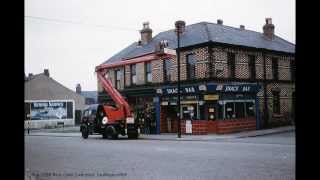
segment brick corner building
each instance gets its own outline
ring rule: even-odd
[[[275,35],[275,28],[271,18],[267,18],[262,33],[248,30],[242,25],[238,28],[226,26],[221,19],[216,23],[202,22],[184,26],[180,39],[180,47],[181,111],[183,119],[181,123],[182,133],[200,134],[217,133],[226,133],[257,129],[272,126],[288,124],[294,120],[295,88],[295,45]],[[144,23],[141,32],[141,40],[132,44],[99,65],[105,69],[114,86],[123,94],[133,108],[136,118],[144,124],[143,132],[156,134],[163,133],[177,132],[177,61],[176,57],[177,39],[174,29],[162,32],[153,37],[149,23]],[[101,103],[110,101],[110,98],[98,83],[98,101]]]

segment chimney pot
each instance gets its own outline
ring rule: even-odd
[[[143,28],[144,29],[140,30],[141,38],[141,42],[142,44],[146,44],[150,42],[152,38],[152,30],[149,26],[149,22],[144,22],[143,24]]]
[[[263,33],[265,37],[271,40],[274,38],[274,31],[275,27],[272,23],[272,18],[266,18],[265,21],[266,19],[266,23],[263,27]]]
[[[243,30],[245,29],[245,26],[244,25],[240,25],[240,29]]]
[[[44,69],[44,73],[47,77],[51,77],[49,75],[49,70],[48,69]]]
[[[184,32],[185,30],[185,25],[186,25],[185,21],[179,20],[175,22],[175,30],[177,34],[179,31],[180,34]]]
[[[81,85],[79,84],[77,84],[76,89],[76,93],[81,94]]]
[[[217,24],[222,25],[223,25],[223,20],[222,19],[218,19],[217,22]]]

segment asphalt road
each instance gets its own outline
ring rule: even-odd
[[[28,173],[39,177],[34,179],[136,179],[138,180],[147,179],[213,179],[217,180],[224,179],[266,179],[270,180],[281,179],[295,179],[295,134],[293,132],[256,137],[232,139],[206,142],[196,141],[169,141],[147,140],[129,140],[125,139],[115,140],[106,140],[101,138],[101,136],[90,136],[87,140],[77,137],[25,136],[25,167],[28,171]]]

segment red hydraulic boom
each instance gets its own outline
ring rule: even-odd
[[[107,78],[109,77],[105,77],[105,73],[101,73],[103,72],[97,66],[96,70],[97,74],[97,78],[98,78],[102,86],[105,90],[110,96],[116,104],[117,108],[115,108],[108,106],[104,106],[105,111],[106,110],[109,120],[114,121],[121,119],[126,119],[133,116],[129,105],[128,103],[118,91],[113,87],[111,81]]]

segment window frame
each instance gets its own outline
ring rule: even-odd
[[[137,81],[136,83],[136,64],[131,64],[130,67],[130,77],[131,83],[132,85],[136,85]]]
[[[149,62],[145,62],[145,82],[148,83],[152,83],[152,68],[151,61],[147,61]],[[150,74],[151,79],[149,80],[148,78]],[[148,67],[149,65],[149,69]]]
[[[273,114],[280,114],[281,110],[280,109],[280,104],[281,106],[280,101],[280,91],[272,91],[273,99]]]
[[[120,89],[121,87],[121,77],[122,79],[121,75],[122,77],[121,70],[120,69],[116,69],[115,72],[115,87],[116,89]]]
[[[163,81],[165,82],[169,82],[171,81],[170,66],[172,66],[172,60],[170,59],[165,59],[163,63]]]
[[[295,67],[296,68],[295,60],[291,60],[290,62],[290,66],[291,80],[294,81],[295,81],[296,77],[296,75],[295,77],[296,73],[295,75],[296,71]]]
[[[248,56],[249,58],[248,62],[249,70],[249,79],[251,80],[255,80],[256,78],[256,56],[254,55],[250,55]]]
[[[236,78],[236,72],[235,67],[236,69],[235,65],[236,67],[236,60],[235,60],[236,58],[235,53],[229,52],[227,54],[228,73],[229,78]]]
[[[273,57],[272,60],[272,79],[277,80],[279,80],[279,69],[278,58]]]
[[[191,54],[187,54],[186,57],[186,61],[187,75],[187,79],[190,80],[196,79],[196,65],[197,61],[195,57],[195,54],[193,53],[189,53]],[[192,75],[191,77],[191,72],[193,72]],[[190,58],[191,57],[193,58]]]

